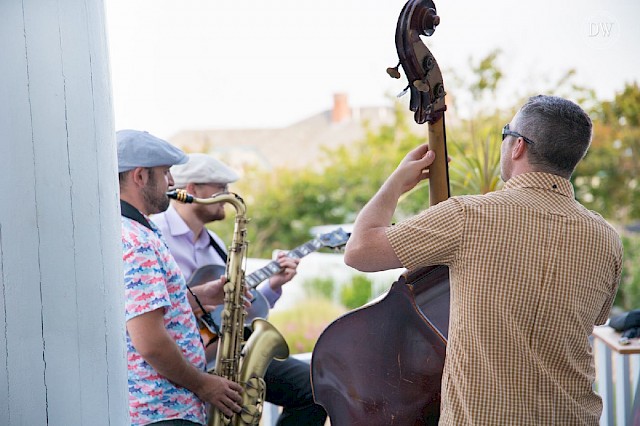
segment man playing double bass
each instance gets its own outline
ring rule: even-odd
[[[602,411],[601,399],[593,390],[595,371],[589,338],[594,326],[606,322],[620,279],[622,260],[622,248],[618,233],[600,216],[576,202],[569,178],[587,150],[592,137],[592,124],[587,114],[575,103],[554,96],[537,96],[529,99],[502,131],[501,176],[505,183],[503,190],[483,195],[453,197],[395,225],[390,225],[399,197],[428,176],[426,172],[436,156],[424,144],[409,153],[359,214],[345,252],[345,263],[362,271],[376,271],[401,267],[413,269],[431,265],[447,265],[450,270],[451,304],[446,362],[443,375],[440,425],[597,425]]]

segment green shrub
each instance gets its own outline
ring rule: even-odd
[[[620,286],[615,300],[614,305],[625,311],[640,308],[640,235],[635,234],[621,235],[624,249],[624,256],[623,267]]]
[[[333,300],[333,294],[335,286],[333,279],[329,278],[312,278],[314,279],[305,280],[302,285],[307,295],[312,298],[324,298],[328,300]]]
[[[355,275],[349,284],[346,284],[342,287],[340,297],[342,304],[350,310],[361,306],[371,300],[372,296],[372,282],[365,275]]]
[[[291,354],[311,352],[322,331],[332,322],[347,311],[344,308],[332,302],[325,298],[309,298],[299,302],[294,308],[282,311],[275,311],[270,314],[269,320],[283,335],[289,345]]]

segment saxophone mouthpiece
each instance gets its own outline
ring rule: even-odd
[[[173,199],[183,203],[193,203],[194,199],[195,198],[186,191],[187,190],[181,189],[176,189],[178,190],[173,190],[166,193],[167,196],[171,199]]]

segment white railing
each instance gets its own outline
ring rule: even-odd
[[[598,328],[594,331],[594,350],[596,365],[596,388],[603,401],[603,411],[600,421],[600,426],[632,426],[632,409],[638,386],[638,379],[640,375],[640,350],[637,344],[629,346],[618,345],[617,338],[608,327]]]

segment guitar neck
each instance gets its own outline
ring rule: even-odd
[[[255,271],[246,277],[245,280],[247,286],[252,289],[258,286],[263,281],[280,272],[281,268],[277,261],[272,261],[265,266]],[[292,258],[300,259],[309,254],[323,247],[322,242],[318,239],[314,239],[288,252],[287,255]]]

